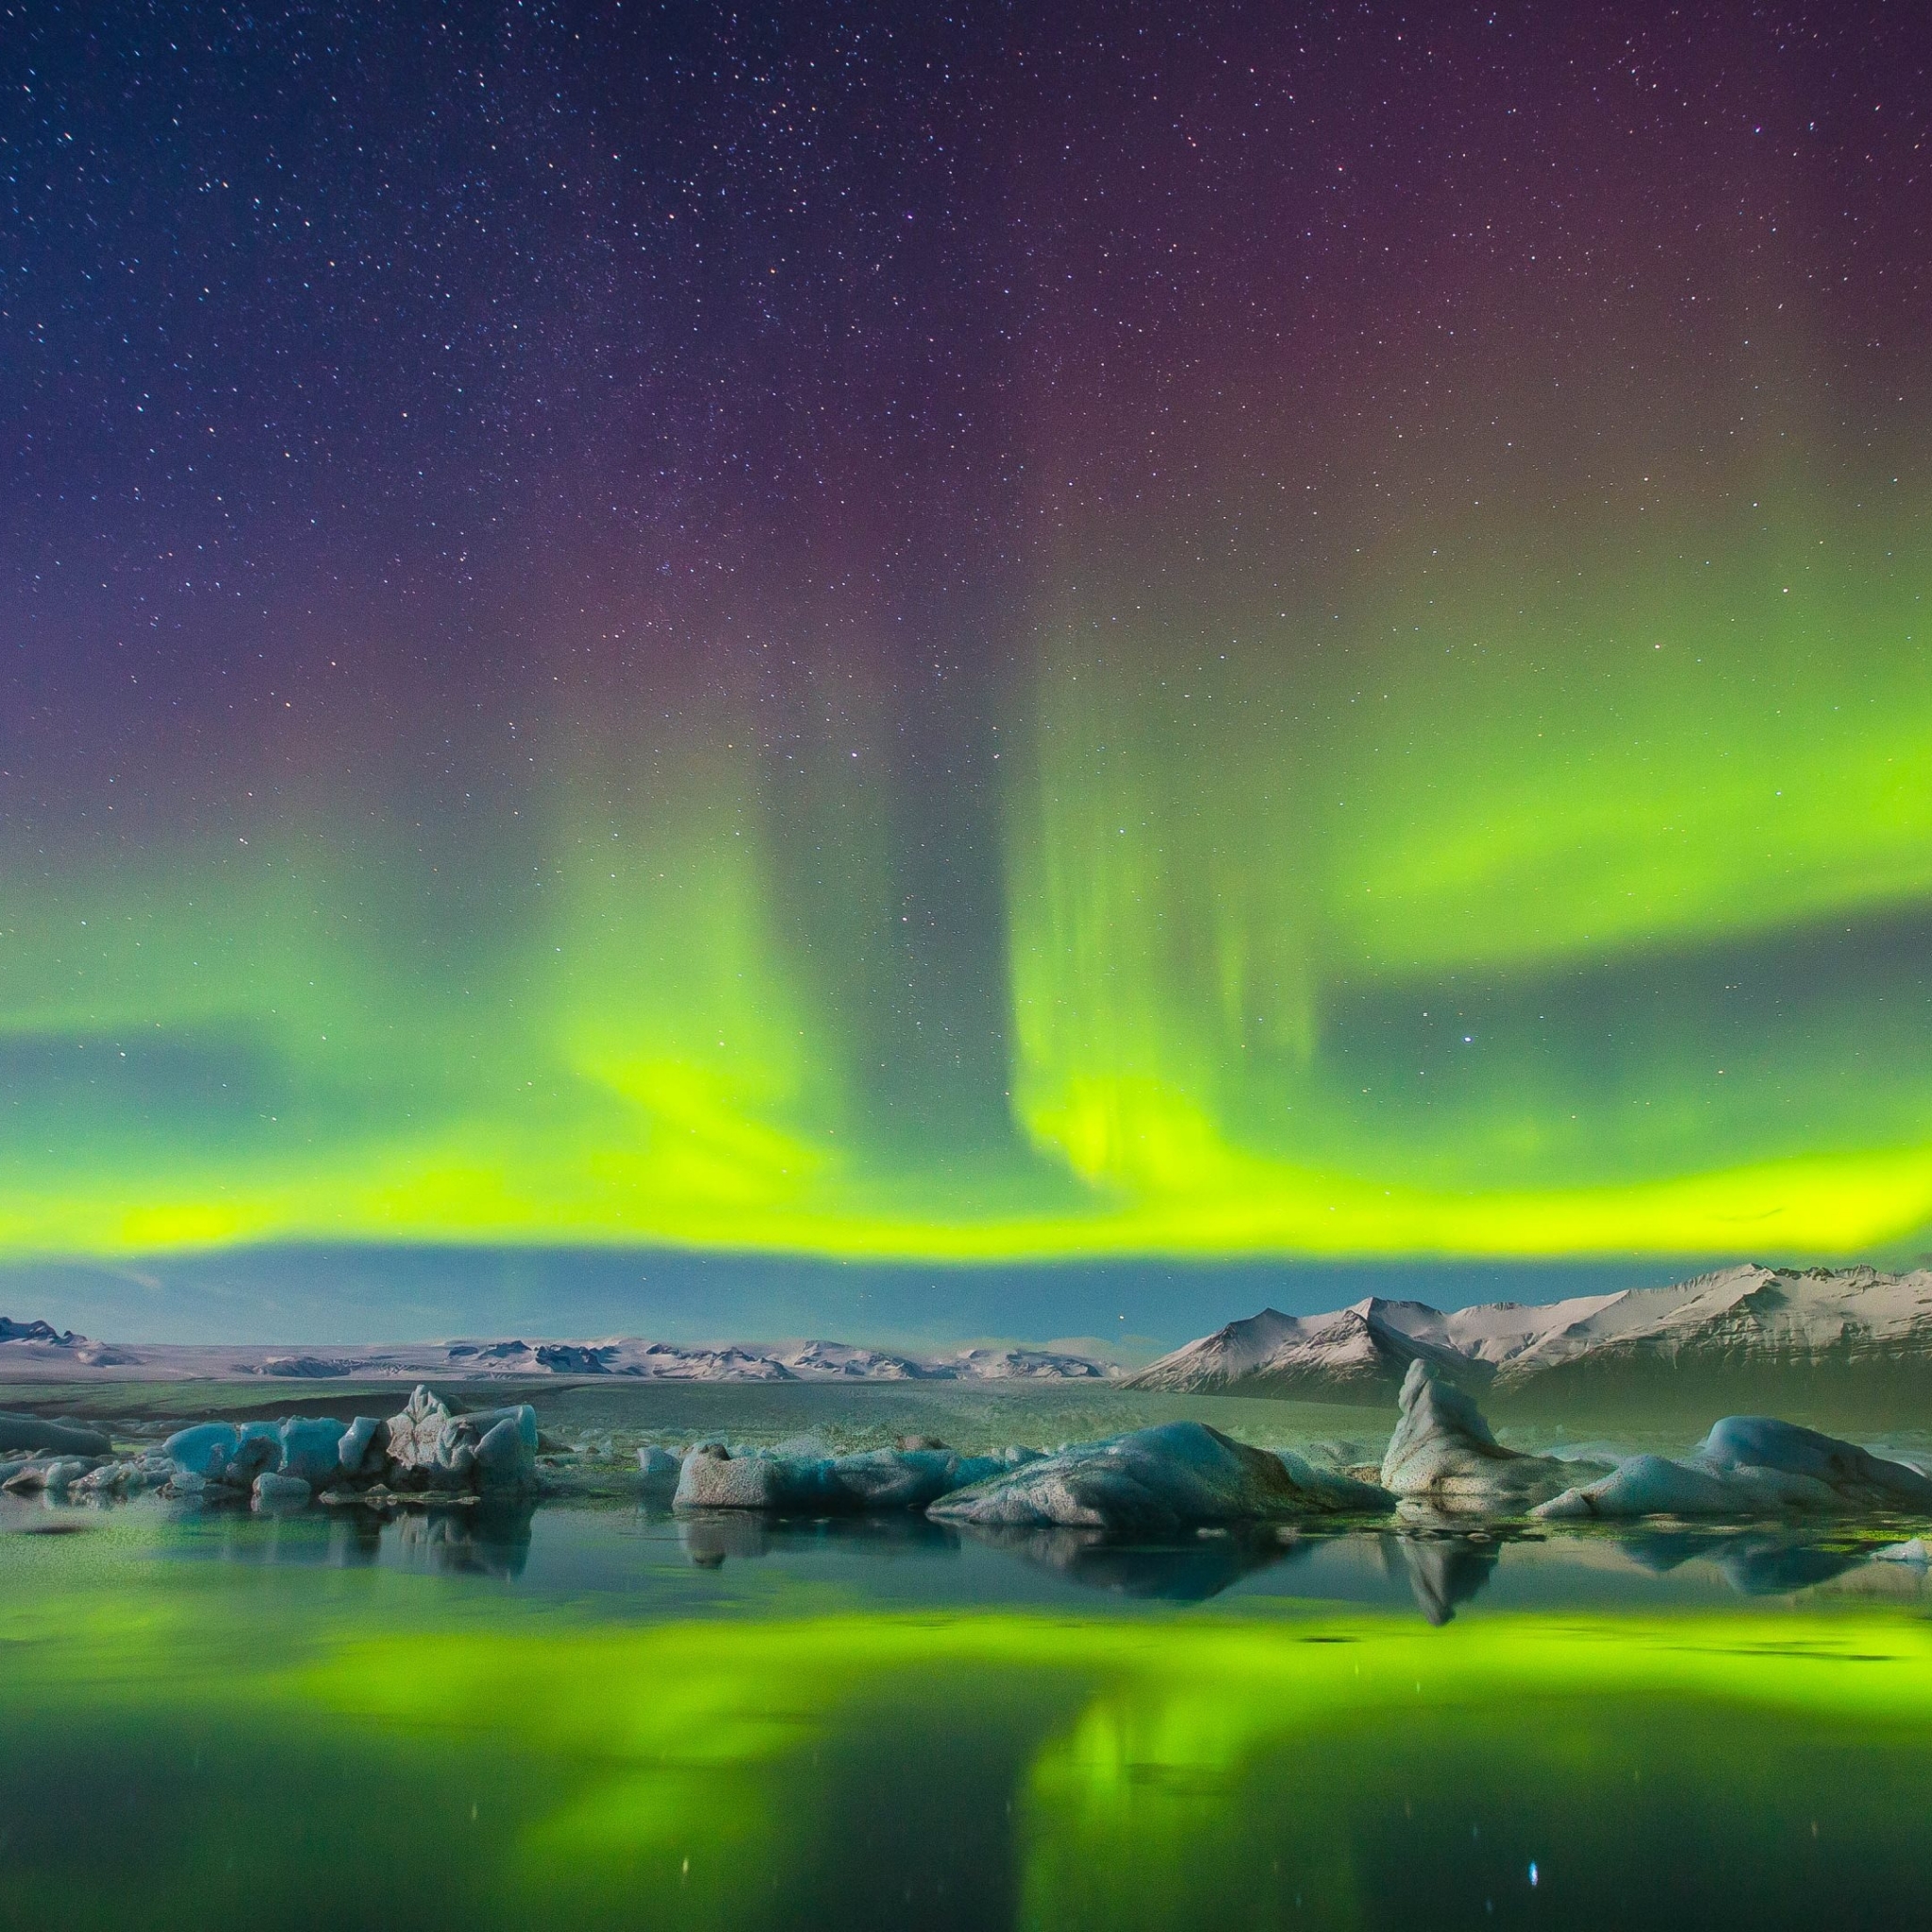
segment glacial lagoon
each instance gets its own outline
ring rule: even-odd
[[[1457,1534],[1379,1528],[1191,1536],[1162,1547],[1126,1547],[1073,1533],[999,1539],[924,1523],[677,1518],[623,1500],[405,1511],[196,1509],[154,1499],[93,1510],[0,1498],[0,1924],[50,1928],[463,1927],[1066,1928],[1892,1925],[1923,1917],[1932,1759],[1932,1597],[1919,1566],[1871,1560],[1878,1532],[1711,1527]]]

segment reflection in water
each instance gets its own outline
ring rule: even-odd
[[[272,1513],[192,1505],[171,1513],[172,1522],[193,1530],[195,1549],[213,1544],[226,1559],[259,1565],[354,1569],[382,1565],[513,1581],[525,1574],[530,1552],[537,1504],[526,1499],[381,1511],[364,1507],[325,1510],[310,1508]]]
[[[1823,1544],[1803,1532],[1753,1528],[1654,1528],[1623,1532],[1616,1541],[1629,1557],[1654,1574],[1666,1574],[1693,1558],[1712,1561],[1735,1590],[1747,1596],[1783,1595],[1833,1579],[1861,1563],[1869,1553],[1861,1547]]]
[[[906,1511],[869,1517],[837,1517],[814,1520],[766,1517],[755,1511],[720,1509],[679,1514],[675,1518],[680,1546],[690,1562],[702,1569],[718,1569],[729,1558],[760,1558],[778,1551],[800,1552],[816,1548],[838,1548],[858,1556],[914,1552],[945,1555],[958,1550],[958,1533],[952,1527]]]
[[[1027,1529],[973,1525],[968,1532],[975,1541],[1048,1570],[1084,1587],[1141,1599],[1194,1602],[1208,1600],[1251,1574],[1281,1563],[1298,1548],[1271,1528],[1252,1526],[1200,1535],[1169,1546],[1126,1544],[1100,1530],[1070,1528]]]
[[[410,1511],[399,1515],[392,1526],[399,1557],[410,1567],[428,1567],[443,1573],[483,1575],[509,1581],[522,1575],[529,1558],[535,1506],[529,1501],[485,1502],[469,1507]]]
[[[1632,1523],[1550,1532],[1536,1524],[1457,1528],[1441,1523],[1392,1530],[1310,1524],[1207,1531],[1156,1544],[1126,1542],[1097,1530],[962,1527],[903,1511],[862,1518],[772,1518],[739,1509],[679,1515],[658,1507],[545,1509],[566,1534],[549,1534],[546,1574],[606,1533],[680,1552],[688,1565],[711,1572],[735,1559],[814,1557],[954,1558],[968,1544],[1085,1591],[1146,1601],[1206,1602],[1272,1572],[1293,1572],[1262,1588],[1277,1595],[1355,1598],[1365,1569],[1377,1570],[1411,1597],[1424,1619],[1440,1626],[1502,1578],[1507,1600],[1520,1603],[1524,1584],[1541,1602],[1572,1579],[1588,1593],[1616,1570],[1604,1559],[1613,1550],[1652,1577],[1668,1578],[1690,1564],[1693,1589],[1707,1594],[1716,1580],[1742,1597],[1790,1596],[1860,1570],[1874,1545],[1874,1529],[1828,1524]],[[108,1508],[0,1497],[0,1549],[7,1535],[74,1536],[119,1523],[167,1524],[182,1549],[247,1564],[344,1569],[392,1567],[517,1581],[529,1570],[539,1505],[533,1502],[379,1508],[363,1507],[261,1512],[243,1507],[150,1502]],[[982,1562],[967,1587],[975,1601],[1000,1594],[998,1577]],[[934,1570],[913,1572],[942,1597],[958,1591]],[[1017,1594],[1038,1594],[1015,1576]]]
[[[1501,1551],[1493,1538],[1474,1535],[1412,1535],[1383,1538],[1383,1559],[1391,1575],[1404,1575],[1423,1614],[1432,1625],[1444,1625],[1454,1617],[1456,1607],[1472,1599],[1489,1584],[1497,1568]]]
[[[370,1566],[377,1563],[382,1553],[384,1521],[375,1511],[359,1508],[333,1511],[328,1519],[327,1561],[331,1567],[341,1569]]]
[[[1141,1599],[1189,1602],[1208,1601],[1252,1574],[1281,1564],[1305,1549],[1298,1539],[1268,1525],[1200,1532],[1170,1544],[1131,1543],[1096,1529],[954,1526],[907,1513],[811,1522],[767,1518],[751,1511],[719,1510],[676,1516],[677,1539],[688,1560],[701,1569],[720,1569],[727,1559],[758,1558],[813,1548],[837,1548],[858,1555],[912,1551],[927,1554],[957,1553],[962,1537],[1049,1572],[1083,1588]]]
[[[1444,1633],[1374,1615],[1218,1620],[984,1613],[684,1622],[637,1628],[515,1622],[516,1597],[500,1596],[501,1626],[367,1636],[321,1646],[294,1672],[260,1657],[254,1621],[235,1629],[229,1676],[178,1688],[269,1729],[281,1789],[303,1792],[306,1830],[251,1840],[258,1924],[312,1890],[319,1908],[419,1857],[424,1842],[460,1845],[462,1857],[434,1860],[448,1892],[412,1925],[758,1928],[905,1925],[991,1932],[1196,1932],[1201,1926],[1781,1925],[1911,1921],[1932,1694],[1932,1635],[1910,1618],[1767,1619],[1746,1610],[1655,1621],[1494,1615]],[[155,1856],[178,1882],[210,1927],[243,1924],[241,1899],[203,1889],[229,1841],[226,1817],[169,1802]],[[34,1861],[0,1872],[0,1913],[24,1903],[37,1869],[106,1891],[67,1833],[35,1841]],[[396,1845],[371,1840],[367,1778],[338,1757],[345,1736],[412,1768],[383,1798]],[[170,1715],[137,1700],[125,1719],[169,1736]],[[127,1678],[79,1680],[112,1696]]]
[[[413,1932],[671,1926],[723,1932],[916,1925],[925,1932],[1188,1932],[1206,1927],[1749,1927],[1918,1922],[1923,1793],[1932,1774],[1932,1624],[1887,1605],[1730,1600],[1609,1611],[1580,1594],[1526,1611],[1502,1588],[1445,1630],[1407,1612],[1245,1593],[1180,1612],[1115,1598],[1199,1598],[1274,1562],[1318,1581],[1329,1538],[1272,1544],[1227,1538],[1134,1551],[1078,1534],[1000,1544],[1096,1590],[1044,1606],[867,1602],[864,1562],[831,1595],[771,1561],[754,1590],[722,1591],[682,1562],[832,1548],[888,1554],[959,1547],[906,1524],[771,1524],[741,1514],[686,1518],[642,1550],[673,1594],[543,1592],[541,1557],[515,1589],[441,1588],[442,1571],[516,1575],[531,1536],[528,1511],[149,1522],[151,1541],[100,1535],[0,1548],[0,1924],[118,1932],[137,1898],[143,1925],[201,1932],[367,1923],[371,1897]],[[1379,1557],[1437,1623],[1498,1574],[1498,1548],[1467,1536],[1383,1537],[1350,1558]],[[1805,1549],[1762,1529],[1638,1540],[1657,1568],[1707,1557],[1736,1582]],[[1577,1583],[1622,1570],[1607,1537],[1577,1541]],[[426,1572],[400,1586],[367,1570],[373,1556]],[[212,1562],[155,1562],[188,1544]]]
[[[691,1562],[701,1569],[720,1568],[727,1558],[752,1559],[766,1557],[772,1545],[772,1526],[766,1519],[752,1511],[718,1511],[680,1517],[677,1521],[678,1541]]]

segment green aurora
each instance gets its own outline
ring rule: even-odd
[[[1647,505],[1650,534],[1582,547],[1500,519],[1464,535],[1453,570],[1391,547],[1336,610],[1273,607],[1233,569],[1208,623],[1198,590],[1091,573],[1043,586],[991,764],[1003,925],[995,1129],[893,1096],[878,1025],[898,885],[889,811],[824,730],[801,781],[741,705],[687,698],[654,749],[560,706],[543,729],[558,777],[519,792],[508,859],[490,830],[405,844],[393,825],[357,826],[325,790],[192,829],[71,843],[58,867],[15,853],[0,955],[0,1031],[11,1081],[0,1167],[0,1241],[9,1252],[115,1253],[281,1239],[669,1243],[942,1259],[1119,1253],[1384,1255],[1843,1254],[1903,1241],[1932,1218],[1932,1015],[1923,964],[1932,919],[1932,680],[1924,675],[1925,500],[1892,485],[1840,521],[1795,489],[1703,523]]]
[[[0,504],[0,1257],[105,1257],[264,1242],[658,1246],[937,1263],[1112,1257],[1902,1257],[1932,1225],[1932,497],[1923,111],[1894,79],[1920,58],[1915,27],[1823,14],[1801,34],[1715,14],[1643,20],[1646,67],[1615,15],[1400,23],[1261,9],[1128,36],[1062,21],[1042,66],[994,18],[908,17],[893,108],[804,14],[524,21],[508,64],[548,134],[508,139],[478,76],[500,58],[482,26],[416,40],[384,14],[317,52],[357,76],[423,68],[438,140],[371,160],[266,41],[192,57],[214,109],[159,111],[143,76],[180,37],[132,16],[108,59],[62,15],[42,36],[65,108],[35,108],[0,389],[22,451]],[[66,123],[100,125],[97,162],[71,180]]]

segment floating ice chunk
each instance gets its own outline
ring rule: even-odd
[[[106,1499],[125,1497],[158,1488],[174,1475],[174,1466],[158,1451],[148,1451],[140,1456],[103,1462],[70,1487],[69,1496]]]
[[[1401,1416],[1382,1461],[1381,1483],[1397,1497],[1449,1513],[1512,1514],[1550,1498],[1573,1485],[1579,1473],[1601,1474],[1604,1467],[1524,1455],[1499,1445],[1470,1395],[1438,1379],[1433,1365],[1419,1357],[1410,1362],[1400,1393]]]
[[[540,1446],[540,1432],[534,1408],[527,1403],[490,1409],[470,1411],[455,1418],[458,1425],[475,1431],[479,1438],[501,1423],[509,1422],[533,1459]]]
[[[841,1457],[794,1457],[765,1451],[735,1455],[717,1443],[694,1449],[682,1465],[674,1500],[677,1509],[733,1508],[780,1513],[849,1514],[923,1509],[942,1495],[1004,1469],[994,1457],[963,1457],[951,1449],[881,1449]]]
[[[257,1420],[239,1426],[237,1444],[229,1457],[221,1479],[239,1487],[250,1485],[257,1474],[279,1470],[282,1454],[281,1426],[275,1423]]]
[[[1770,1474],[1819,1485],[1837,1499],[1839,1507],[1879,1508],[1932,1508],[1932,1479],[1907,1465],[1879,1458],[1857,1445],[1775,1418],[1728,1417],[1718,1422],[1690,1459],[1717,1473],[1757,1478]]]
[[[82,1456],[105,1456],[111,1453],[111,1444],[107,1435],[80,1424],[21,1414],[0,1413],[0,1456],[14,1452],[51,1452]]]
[[[1087,1526],[1124,1535],[1164,1536],[1190,1525],[1232,1522],[1286,1520],[1357,1507],[1387,1509],[1386,1493],[1325,1473],[1306,1486],[1281,1457],[1249,1447],[1201,1423],[1175,1421],[1091,1444],[1078,1445],[1002,1471],[931,1506],[934,1517],[980,1524]]]
[[[0,1485],[9,1493],[45,1493],[57,1497],[65,1495],[73,1485],[86,1476],[97,1466],[97,1458],[43,1456],[17,1465]]]
[[[319,1488],[334,1478],[340,1471],[340,1447],[344,1426],[339,1420],[324,1418],[290,1418],[281,1424],[279,1474],[300,1479],[307,1485]]]
[[[59,1457],[46,1465],[43,1486],[46,1493],[57,1497],[66,1495],[73,1485],[86,1476],[99,1464],[95,1457]]]
[[[403,1409],[388,1419],[388,1457],[398,1469],[416,1476],[445,1477],[451,1474],[458,1443],[452,1426],[455,1418],[448,1407],[426,1387],[418,1384]]]
[[[166,1439],[161,1450],[180,1474],[209,1480],[220,1480],[239,1443],[239,1432],[234,1424],[216,1422],[192,1425]]]
[[[416,1387],[404,1409],[387,1421],[390,1481],[407,1488],[508,1491],[535,1486],[539,1433],[534,1410],[528,1405],[458,1414],[425,1386]]]
[[[793,1472],[799,1467],[765,1454],[733,1455],[724,1445],[712,1443],[698,1446],[684,1459],[673,1504],[680,1510],[721,1508],[780,1512],[799,1501]]]
[[[309,1483],[297,1476],[273,1472],[264,1472],[255,1478],[252,1487],[253,1501],[258,1507],[283,1507],[306,1506],[311,1500],[313,1491]]]
[[[826,1468],[830,1481],[849,1498],[847,1507],[856,1510],[924,1510],[941,1497],[1004,1471],[1007,1465],[992,1457],[969,1457],[942,1448],[883,1449],[834,1458]]]
[[[533,1486],[536,1478],[536,1430],[533,1412],[525,1406],[514,1410],[494,1412],[494,1421],[486,1416],[463,1419],[474,1426],[487,1423],[476,1441],[475,1453],[475,1482],[479,1491],[497,1492],[519,1491]]]
[[[1546,1519],[1626,1518],[1656,1514],[1734,1517],[1932,1507],[1932,1480],[1912,1468],[1874,1457],[1861,1447],[1792,1424],[1763,1417],[1728,1417],[1718,1422],[1693,1454],[1680,1462],[1653,1456],[1635,1456],[1600,1481],[1568,1491],[1531,1513]]]
[[[337,1448],[338,1464],[341,1472],[352,1479],[364,1478],[374,1480],[380,1477],[387,1466],[388,1429],[385,1422],[375,1417],[357,1416],[341,1435]]]
[[[1704,1470],[1645,1453],[1627,1459],[1611,1474],[1589,1485],[1573,1487],[1532,1508],[1530,1515],[1544,1520],[1588,1519],[1596,1517],[1627,1518],[1655,1514],[1684,1516],[1720,1516],[1739,1513],[1740,1501],[1737,1487]]]
[[[1390,1491],[1334,1469],[1310,1461],[1291,1450],[1274,1451],[1294,1483],[1311,1496],[1322,1499],[1326,1508],[1339,1512],[1386,1513],[1391,1500]]]
[[[675,1491],[683,1467],[682,1459],[658,1445],[641,1447],[638,1453],[641,1480],[640,1487],[645,1494],[661,1498],[668,1497]]]

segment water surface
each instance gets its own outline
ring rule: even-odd
[[[683,1521],[623,1506],[415,1514],[188,1512],[152,1501],[112,1511],[0,1507],[0,1922],[45,1927],[411,1926],[1025,1927],[1903,1924],[1922,1916],[1932,1757],[1932,1627],[1920,1572],[1866,1560],[1866,1541],[1746,1531],[1504,1541],[1450,1536],[1198,1537],[1153,1550],[1061,1536],[994,1544],[928,1525]]]

